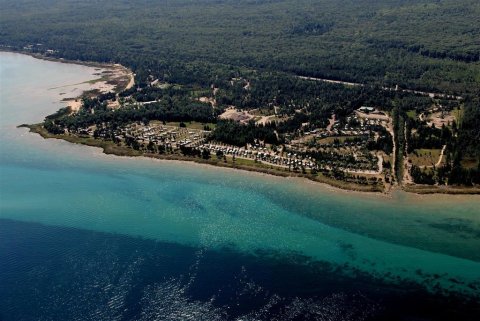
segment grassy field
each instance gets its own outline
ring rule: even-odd
[[[451,114],[455,117],[457,124],[461,123],[463,115],[463,108],[459,107],[461,108],[452,110]]]
[[[411,111],[407,111],[407,113],[406,113],[408,117],[414,120],[417,119],[417,112],[414,110],[409,110]]]
[[[337,139],[341,142],[339,143],[344,143],[346,139],[350,138],[349,139],[357,138],[360,136],[331,136],[333,137],[328,137],[317,140],[317,143],[320,144],[330,144],[334,143],[335,139]]]
[[[470,157],[465,157],[461,162],[462,167],[466,168],[467,169],[476,169],[479,165],[478,166],[479,162],[478,159],[477,159]]]
[[[419,149],[412,152],[414,153],[409,154],[409,158],[411,161],[413,165],[420,167],[427,166],[431,166],[435,165],[438,161],[441,153],[441,149]]]

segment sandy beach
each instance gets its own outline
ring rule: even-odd
[[[21,52],[5,50],[3,47],[0,51],[10,52],[18,54],[22,54],[43,60],[69,64],[75,64],[90,67],[94,67],[96,71],[93,79],[81,83],[67,84],[63,84],[49,89],[61,89],[66,92],[62,93],[65,97],[61,101],[75,112],[79,110],[81,106],[81,97],[85,94],[92,93],[92,95],[98,95],[99,93],[118,92],[132,88],[135,84],[135,76],[132,70],[120,64],[111,64],[82,61],[76,61],[63,59],[59,59],[42,55],[29,52]]]
[[[117,93],[130,88],[135,84],[133,72],[127,68],[118,64],[114,64],[96,68],[97,72],[94,75],[100,77],[78,84],[69,84],[51,89],[57,89],[61,88],[67,90],[72,97],[65,98],[61,101],[71,108],[72,112],[78,112],[82,105],[82,96],[89,96],[93,97],[99,94],[111,92],[117,92]],[[110,104],[115,107],[118,104],[114,104]]]

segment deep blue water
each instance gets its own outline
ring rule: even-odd
[[[342,272],[343,267],[321,262],[310,262],[308,258],[292,254],[288,256],[273,252],[245,255],[227,247],[215,251],[113,234],[5,220],[0,221],[0,253],[10,259],[0,262],[2,310],[2,317],[7,320],[241,320],[405,320],[409,317],[443,320],[474,320],[479,303],[463,301],[467,298],[437,296],[427,293],[420,286],[406,282],[396,285],[386,284],[359,271]]]
[[[279,178],[188,164],[105,156],[95,149],[55,140],[43,140],[16,125],[40,121],[47,114],[61,107],[60,98],[77,95],[83,82],[95,78],[93,68],[42,61],[20,55],[0,53],[0,294],[0,320],[387,320],[477,320],[480,316],[480,198],[476,196],[419,196],[397,193],[390,197],[343,192],[299,180]]]

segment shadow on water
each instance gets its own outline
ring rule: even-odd
[[[436,223],[430,223],[429,225],[434,228],[440,230],[445,231],[448,233],[456,234],[463,238],[468,239],[480,239],[480,227],[475,227],[471,220],[462,219],[456,218],[447,218],[449,219],[444,219],[440,222]]]
[[[227,247],[216,251],[105,233],[7,220],[0,221],[0,321],[19,320],[343,320],[477,320],[480,316],[480,298],[445,292],[431,293],[420,285],[399,279],[394,282],[387,277],[372,276],[346,265],[337,265],[326,262],[312,262],[308,257],[292,254],[288,255],[267,251],[259,251],[248,255]],[[342,244],[343,251],[352,252],[352,244]],[[433,282],[436,276],[425,276],[426,282]]]

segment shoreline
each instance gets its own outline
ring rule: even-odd
[[[362,185],[357,183],[340,181],[320,174],[316,176],[283,170],[266,165],[264,166],[251,166],[225,162],[215,159],[215,156],[208,160],[175,154],[155,154],[145,153],[124,147],[116,145],[112,142],[86,137],[63,135],[54,135],[49,133],[43,128],[42,124],[36,124],[28,125],[24,124],[17,127],[25,127],[29,128],[30,132],[38,134],[45,139],[60,139],[71,143],[101,148],[103,154],[125,157],[144,157],[148,159],[153,159],[165,161],[173,161],[194,163],[208,166],[232,169],[279,177],[300,179],[306,182],[313,183],[318,183],[328,188],[334,189],[338,191],[353,192],[365,194],[376,194],[390,197],[397,191],[403,191],[410,194],[422,195],[437,194],[460,195],[480,195],[480,187],[455,187],[419,185],[390,186],[380,185]],[[75,61],[59,58],[55,58],[36,53],[11,50],[7,48],[0,48],[0,51],[26,55],[38,59],[54,62],[79,65],[96,68],[106,68],[108,69],[121,67],[128,72],[129,80],[125,87],[128,88],[134,85],[134,73],[128,68],[119,64],[109,63],[102,63],[86,61]],[[85,90],[80,96],[68,100],[80,99],[89,90]],[[103,79],[98,82],[108,83],[110,79]],[[63,102],[68,103],[68,101],[63,100]]]
[[[283,171],[278,169],[254,167],[246,165],[240,165],[229,162],[226,163],[213,157],[208,160],[174,154],[154,154],[144,153],[125,147],[116,145],[112,142],[99,140],[89,137],[83,137],[64,135],[56,135],[48,133],[41,124],[37,124],[31,125],[23,124],[17,127],[28,128],[30,132],[40,135],[43,139],[56,139],[79,145],[100,148],[103,154],[134,159],[140,157],[151,160],[181,162],[182,164],[193,163],[197,165],[221,168],[253,173],[261,175],[267,175],[276,177],[300,179],[311,183],[320,184],[327,188],[333,189],[344,192],[351,192],[374,195],[390,195],[391,192],[386,193],[382,190],[378,189],[376,185],[362,185],[351,183],[343,183],[327,177],[319,177],[315,178],[306,174]]]
[[[43,54],[26,51],[16,50],[4,47],[0,47],[0,52],[5,52],[25,55],[30,56],[37,59],[48,61],[63,63],[80,65],[90,67],[98,68],[111,67],[117,65],[122,67],[131,71],[129,68],[119,64],[113,63],[106,63],[90,61],[72,60],[61,58],[57,58],[43,55]]]
[[[413,195],[421,196],[428,195],[480,195],[480,188],[472,187],[446,187],[426,186],[422,185],[396,186],[392,187],[388,190],[379,189],[377,185],[363,185],[338,181],[334,179],[326,177],[312,176],[300,173],[283,171],[278,169],[270,168],[263,168],[244,165],[239,165],[212,158],[208,160],[175,154],[154,154],[144,153],[122,146],[118,146],[112,142],[96,139],[89,137],[83,137],[64,135],[56,135],[48,133],[41,124],[28,125],[24,124],[17,127],[23,127],[28,128],[30,132],[40,135],[43,139],[56,139],[79,145],[87,146],[101,149],[101,153],[118,157],[122,157],[134,159],[139,157],[150,160],[173,162],[178,162],[185,165],[187,163],[214,168],[214,167],[253,173],[260,175],[266,175],[290,179],[300,180],[304,183],[319,184],[325,188],[338,192],[353,193],[358,193],[364,195],[373,195],[391,198],[394,193],[400,191]]]
[[[124,89],[129,89],[135,85],[135,75],[133,71],[129,68],[118,63],[105,63],[90,61],[72,60],[61,58],[57,58],[44,55],[39,53],[35,53],[26,51],[16,50],[4,47],[0,47],[0,52],[4,52],[29,56],[33,58],[42,60],[47,61],[67,64],[71,64],[95,68],[99,68],[107,70],[118,68],[123,69],[128,76],[128,83],[127,81]],[[79,99],[82,95],[91,90],[93,90],[96,88],[91,88],[83,92],[80,96],[76,97],[66,98],[69,100],[75,99]],[[107,83],[113,79],[93,79],[92,81],[98,82],[102,82]],[[116,91],[115,88],[118,85],[114,85],[114,91]],[[62,100],[65,102],[68,100]]]

